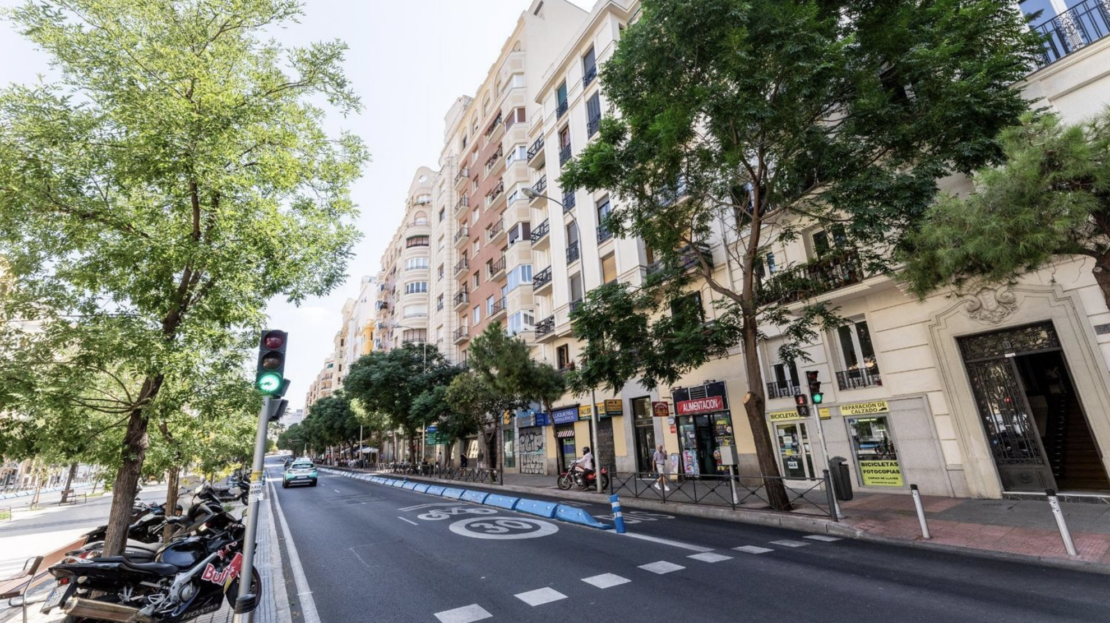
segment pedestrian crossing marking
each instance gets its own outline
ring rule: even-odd
[[[733,557],[715,553],[700,553],[687,556],[689,558],[709,563],[715,563],[731,559]]]
[[[757,555],[771,552],[775,551],[773,549],[755,546],[747,545],[749,546],[743,546],[732,548],[736,551]]]
[[[533,607],[561,600],[567,598],[567,596],[549,587],[538,589],[522,593],[516,594],[515,597]]]
[[[824,535],[808,535],[804,537],[804,538],[816,541],[825,542],[836,542],[842,540],[841,538]]]
[[[659,561],[653,563],[642,565],[638,568],[660,575],[684,569],[686,567],[666,561]]]
[[[435,617],[442,623],[470,623],[481,620],[492,618],[492,614],[476,604],[441,612],[435,614]]]
[[[631,582],[631,580],[611,573],[607,573],[582,579],[582,581],[601,589],[609,588]]]
[[[772,541],[771,544],[794,548],[804,547],[809,544],[805,542],[793,540],[781,540],[777,541]]]

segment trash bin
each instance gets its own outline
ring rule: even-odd
[[[832,457],[830,461],[830,474],[836,496],[839,501],[848,501],[853,499],[853,492],[849,469],[845,457]]]

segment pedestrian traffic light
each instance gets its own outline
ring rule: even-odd
[[[281,396],[288,384],[284,378],[285,357],[288,333],[278,330],[268,330],[263,332],[260,341],[256,375],[256,387],[264,394],[275,396]]]
[[[821,383],[818,379],[818,371],[807,371],[806,373],[809,391],[812,402],[815,406],[823,403],[823,394],[821,391]]]
[[[796,406],[804,406],[808,404],[808,397],[803,394],[795,394]]]

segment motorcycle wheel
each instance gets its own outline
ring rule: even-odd
[[[558,477],[557,484],[559,489],[564,490],[570,490],[574,482],[569,474],[563,474]]]

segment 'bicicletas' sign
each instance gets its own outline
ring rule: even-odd
[[[725,410],[725,402],[723,396],[711,396],[705,398],[678,402],[676,405],[677,414],[681,416],[713,413]]]

